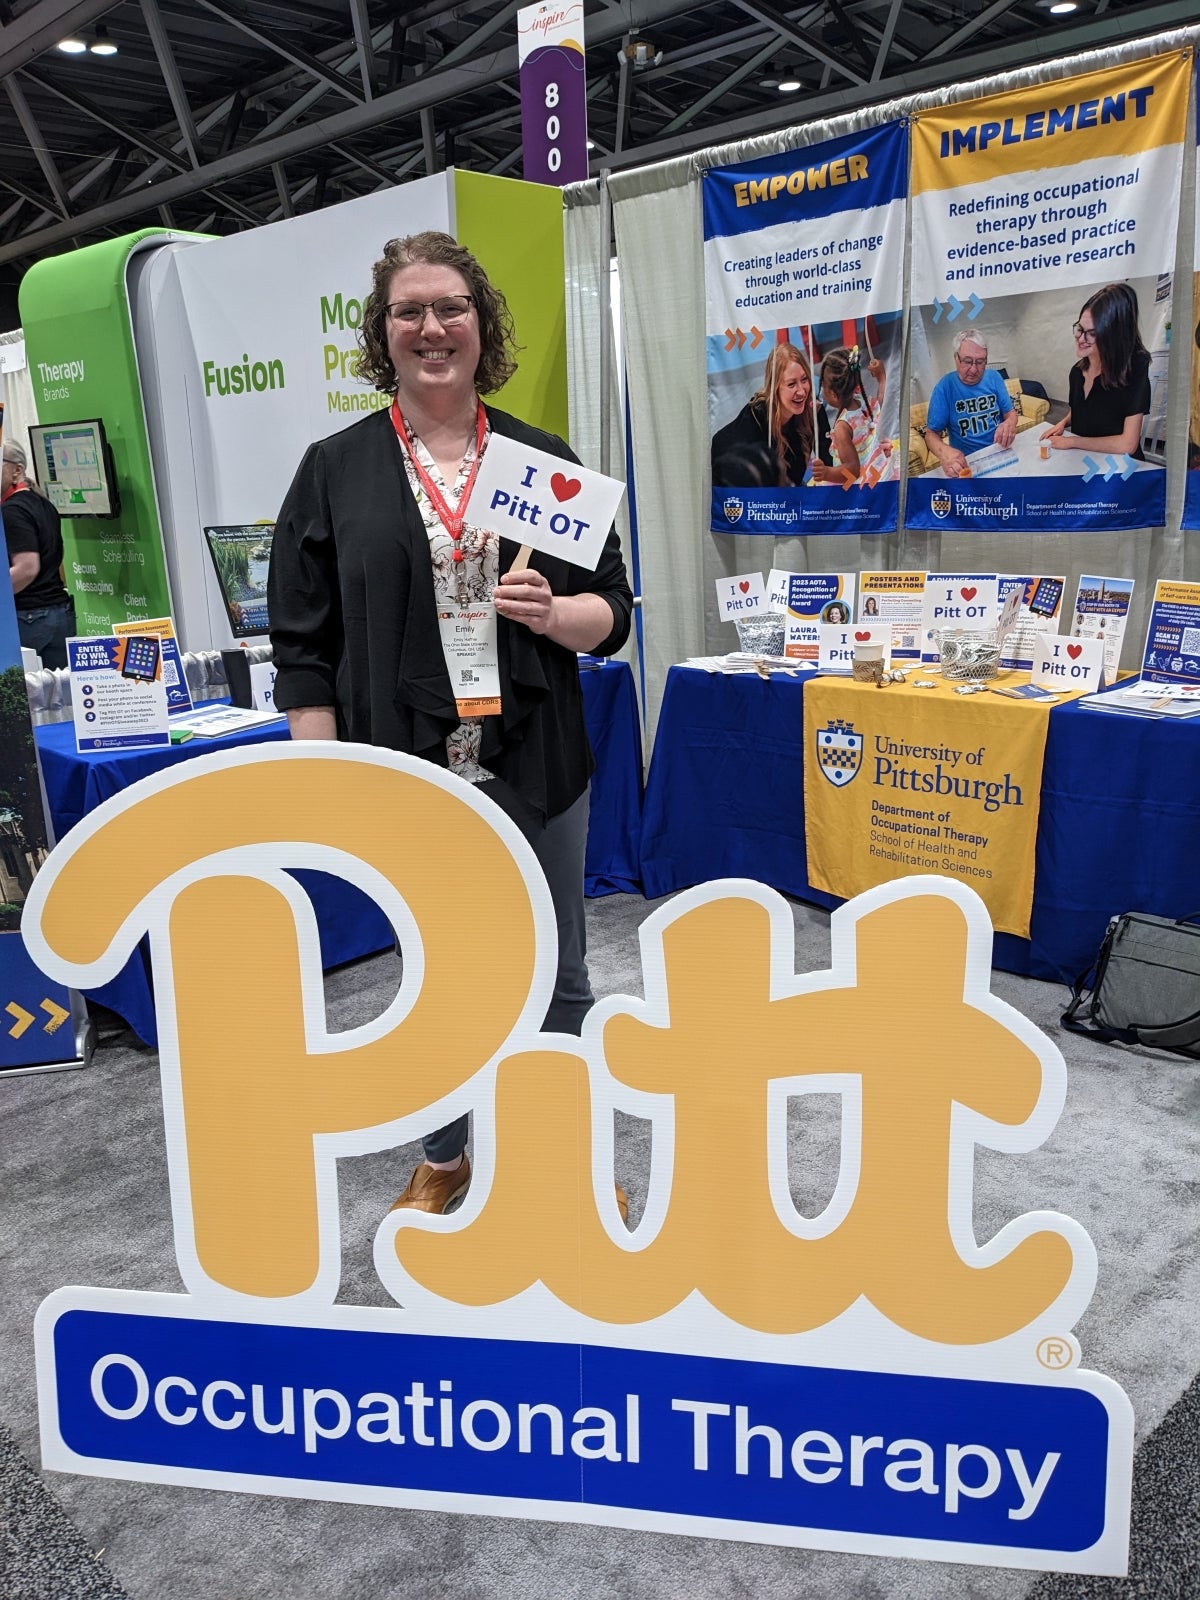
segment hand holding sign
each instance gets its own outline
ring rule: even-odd
[[[524,553],[513,564],[514,572],[526,568],[530,551],[536,550],[595,571],[625,485],[577,464],[492,433],[478,474],[471,499],[471,520],[482,527],[522,544]]]

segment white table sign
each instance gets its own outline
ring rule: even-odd
[[[594,571],[625,488],[624,484],[577,464],[492,433],[469,502],[468,521],[536,550]]]
[[[926,584],[922,623],[922,659],[927,662],[938,662],[940,657],[934,635],[936,630],[944,628],[978,629],[996,625],[998,605],[998,579],[996,574],[964,573],[929,573]]]
[[[1046,636],[1038,642],[1031,679],[1040,688],[1096,693],[1102,685],[1104,662],[1104,641],[1097,638],[1074,639],[1057,636]]]
[[[790,578],[796,574],[784,569],[770,569],[767,580],[767,588],[768,610],[782,612],[787,610]]]
[[[260,711],[275,712],[273,692],[277,672],[277,668],[274,662],[252,662],[249,667],[249,674],[253,709]]]
[[[755,572],[715,580],[719,617],[722,622],[735,621],[746,616],[761,614],[771,609],[766,602],[766,593],[761,573]]]
[[[817,665],[820,671],[847,672],[851,670],[856,646],[869,644],[882,647],[884,666],[888,667],[892,642],[892,626],[890,622],[870,624],[819,624],[819,649]]]

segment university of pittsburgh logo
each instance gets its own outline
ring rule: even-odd
[[[730,524],[736,524],[742,517],[744,510],[744,502],[736,496],[729,496],[724,500],[722,508],[726,519]]]
[[[933,513],[940,518],[944,518],[949,515],[952,508],[952,500],[949,491],[943,488],[936,488],[932,494],[930,503]]]
[[[863,749],[863,736],[854,732],[853,724],[840,719],[831,719],[825,728],[816,733],[817,754],[821,772],[835,787],[844,788],[854,779],[860,769]]]

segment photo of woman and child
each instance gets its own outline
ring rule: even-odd
[[[760,386],[732,420],[714,433],[711,446],[713,486],[737,488],[779,488],[824,485],[873,484],[895,473],[890,438],[885,438],[881,415],[885,397],[886,371],[883,361],[869,356],[864,370],[858,346],[834,348],[825,353],[818,366],[819,399],[814,395],[812,366],[806,353],[797,345],[782,338],[771,346]]]

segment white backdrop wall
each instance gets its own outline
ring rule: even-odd
[[[621,283],[641,557],[648,726],[653,732],[668,666],[691,654],[709,654],[737,648],[733,628],[715,618],[714,577],[775,566],[801,571],[915,568],[1067,573],[1069,598],[1081,572],[1133,577],[1137,582],[1123,665],[1139,661],[1150,592],[1157,576],[1200,579],[1200,535],[1180,533],[1182,465],[1186,450],[1190,341],[1178,340],[1168,396],[1168,503],[1166,528],[1117,533],[1006,534],[903,531],[893,535],[775,539],[715,534],[708,531],[710,466],[704,343],[701,177],[704,170],[809,145],[937,105],[1058,79],[1200,44],[1200,28],[1190,28],[917,97],[892,102],[839,119],[786,128],[764,138],[716,147],[685,158],[611,176],[609,180]],[[1186,142],[1174,304],[1174,327],[1191,328],[1195,145]],[[569,238],[574,216],[594,204],[595,182],[566,189]],[[907,350],[901,392],[909,394]]]

